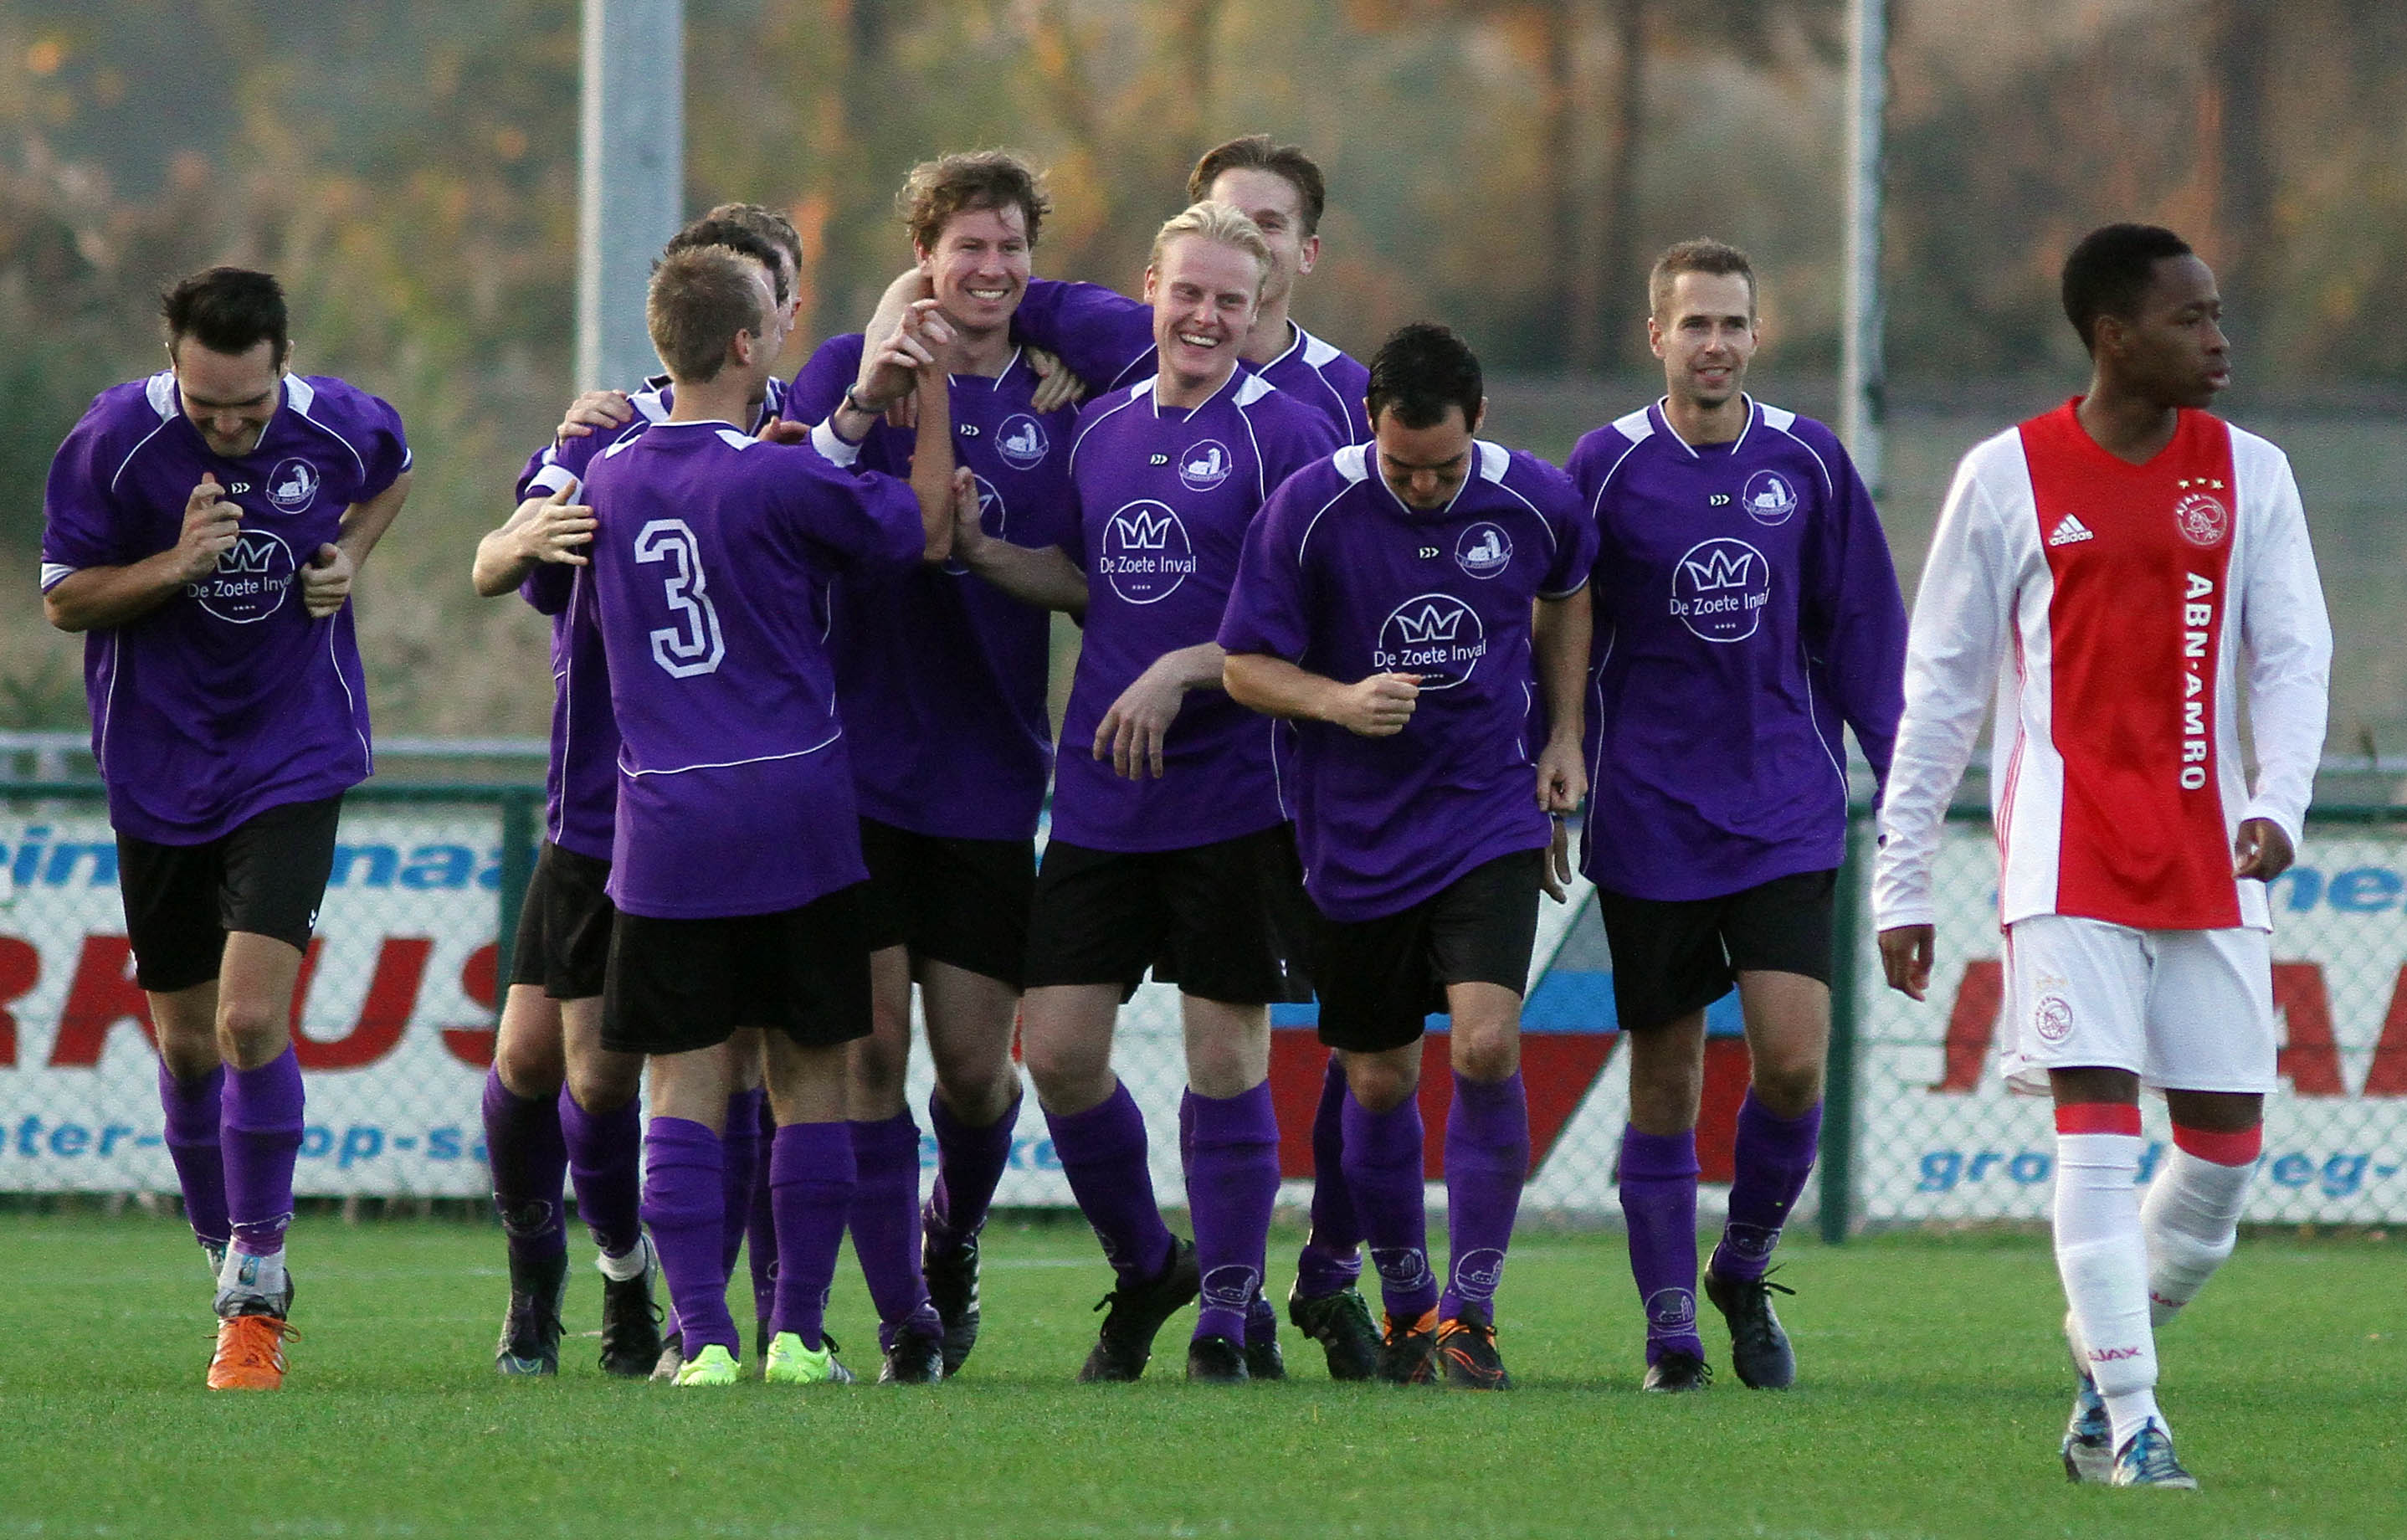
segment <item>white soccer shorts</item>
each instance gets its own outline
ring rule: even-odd
[[[2275,1091],[2277,1045],[2272,996],[2270,933],[2247,928],[2201,931],[2140,930],[2086,918],[2042,914],[2007,927],[2005,1018],[2001,1030],[2001,1067],[2015,1090],[2044,1092],[2051,1068],[2110,1067],[2134,1071],[2148,1089],[2269,1093]]]

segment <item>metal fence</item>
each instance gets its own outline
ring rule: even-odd
[[[506,956],[538,836],[541,790],[525,784],[368,784],[349,797],[332,878],[294,1010],[310,1110],[296,1185],[309,1194],[475,1197],[487,1191],[477,1105],[497,1008],[497,958]],[[1995,856],[1983,812],[1953,820],[1939,860],[1941,957],[1929,1005],[1885,991],[1861,891],[1871,830],[1860,814],[1843,885],[1830,1090],[1822,1175],[1805,1207],[1835,1239],[1867,1224],[2044,1217],[2054,1147],[2044,1104],[2006,1093],[1990,1065],[2001,991],[1994,901]],[[144,997],[134,982],[101,788],[88,780],[0,782],[0,1192],[170,1192]],[[2253,1219],[2390,1222],[2407,1215],[2407,808],[2318,809],[2300,865],[2275,884],[2275,998],[2286,1022],[2285,1091],[2269,1112],[2266,1162],[2249,1210]],[[1533,1148],[1528,1211],[1576,1219],[1617,1218],[1614,1166],[1628,1097],[1604,941],[1584,890],[1566,906],[1545,905],[1524,1023]],[[1115,1059],[1153,1129],[1156,1188],[1172,1203],[1182,1191],[1174,1131],[1183,1069],[1175,991],[1147,984],[1124,1014]],[[1308,1197],[1309,1124],[1324,1062],[1308,1006],[1274,1012],[1274,1077],[1289,1203]],[[1747,1074],[1734,996],[1711,1006],[1700,1154],[1713,1208]],[[1039,1116],[1024,1113],[1000,1203],[1060,1206],[1071,1200]],[[1444,1019],[1435,1018],[1423,1091],[1431,1180],[1440,1176],[1446,1098]],[[929,1074],[925,1053],[914,1057],[913,1100],[924,1104]],[[2145,1114],[2161,1153],[2161,1107]]]

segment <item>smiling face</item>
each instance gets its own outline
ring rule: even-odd
[[[197,427],[210,451],[229,459],[240,458],[255,449],[280,402],[282,368],[272,340],[263,340],[242,354],[220,354],[189,336],[171,346],[170,356],[183,413]]]
[[[1378,467],[1384,482],[1406,507],[1418,511],[1436,511],[1449,505],[1471,472],[1478,420],[1466,421],[1460,405],[1449,405],[1439,422],[1417,429],[1403,425],[1394,409],[1383,408],[1373,427]]]
[[[1275,172],[1253,167],[1226,171],[1215,178],[1205,197],[1235,207],[1257,223],[1272,250],[1273,266],[1263,284],[1262,301],[1266,306],[1281,303],[1290,296],[1297,278],[1313,271],[1320,246],[1317,234],[1306,234],[1303,194],[1288,178]]]
[[[988,335],[1007,327],[1025,292],[1032,271],[1032,256],[1022,207],[1011,203],[1001,207],[966,208],[947,219],[933,250],[919,250],[919,270],[928,278],[945,317],[962,334]]]
[[[1249,251],[1202,235],[1185,235],[1165,243],[1156,264],[1147,269],[1144,297],[1154,308],[1154,333],[1163,377],[1182,391],[1218,388],[1237,366],[1239,348],[1254,323],[1265,274],[1264,264]]]
[[[2101,314],[2096,326],[2099,348],[2129,389],[2164,406],[2203,408],[2230,382],[2229,342],[2219,324],[2223,307],[2212,269],[2194,253],[2159,259],[2154,265],[2147,287],[2130,318]]]
[[[1721,406],[1739,392],[1759,339],[1749,280],[1742,275],[1682,272],[1674,275],[1662,305],[1648,320],[1649,346],[1665,366],[1667,392],[1675,400],[1698,407]]]

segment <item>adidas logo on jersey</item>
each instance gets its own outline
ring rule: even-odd
[[[2053,548],[2093,539],[2093,534],[2074,514],[2067,514],[2056,526],[2047,538],[2046,545]]]

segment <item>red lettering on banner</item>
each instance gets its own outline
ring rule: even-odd
[[[2277,1074],[2290,1079],[2295,1095],[2337,1098],[2346,1094],[2333,1034],[2329,996],[2322,963],[2305,962],[2273,962],[2272,991],[2274,1008],[2284,1016],[2286,1028],[2285,1043],[2278,1054]]]
[[[133,953],[128,936],[96,934],[87,936],[80,949],[48,1063],[50,1068],[96,1068],[109,1032],[121,1022],[131,1020],[155,1046],[155,1038],[147,996],[135,980]]]
[[[1968,961],[1958,986],[1945,1033],[1943,1079],[1928,1088],[1933,1093],[1968,1094],[1977,1087],[1989,1054],[2003,1002],[2002,962],[1995,959]]]
[[[6,1008],[32,991],[40,976],[39,951],[29,942],[15,936],[0,936],[0,1067],[15,1067],[17,1062],[17,1024],[15,1016]]]
[[[339,1039],[318,1040],[294,1032],[295,1057],[304,1070],[332,1071],[360,1069],[384,1057],[401,1040],[416,1006],[433,941],[424,937],[388,937],[384,939],[360,1012],[350,1031]],[[317,944],[313,941],[306,967],[314,967]]]
[[[2407,1097],[2407,966],[2402,966],[2398,977],[2362,1092],[2364,1097]]]
[[[463,962],[461,975],[461,987],[469,999],[489,1012],[497,1012],[499,1005],[498,943],[488,943],[475,949]],[[494,1058],[496,1033],[494,1028],[458,1027],[441,1029],[440,1034],[448,1050],[462,1062],[479,1070],[490,1068]]]

